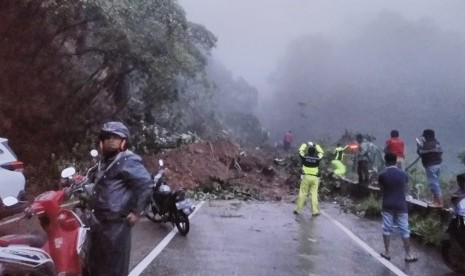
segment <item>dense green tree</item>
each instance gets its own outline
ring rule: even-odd
[[[28,183],[47,183],[50,178],[57,177],[57,159],[66,162],[74,162],[85,157],[87,148],[94,146],[97,131],[102,122],[111,119],[122,120],[129,124],[136,135],[140,135],[139,127],[143,128],[141,122],[160,125],[172,131],[193,131],[205,138],[227,137],[244,144],[251,140],[255,144],[265,140],[260,122],[254,114],[259,92],[242,78],[234,79],[226,68],[211,63],[207,70],[210,52],[216,45],[217,38],[202,25],[187,21],[183,9],[173,0],[5,0],[0,3],[0,33],[2,40],[0,47],[0,134],[9,138],[20,157],[28,166]],[[136,137],[135,141],[149,141],[145,148],[155,144],[145,137]]]
[[[190,80],[206,87],[209,83],[204,70],[210,50],[215,46],[216,37],[203,26],[186,21],[184,10],[173,0],[119,1],[83,0],[5,0],[0,2],[0,33],[2,40],[0,51],[0,132],[9,139],[13,146],[18,145],[19,156],[29,164],[45,163],[52,152],[61,155],[71,151],[71,147],[78,141],[84,143],[93,141],[91,135],[104,120],[119,119],[132,123],[152,116],[165,103],[177,100],[183,83]],[[199,93],[207,91],[199,89]]]

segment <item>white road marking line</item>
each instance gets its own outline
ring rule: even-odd
[[[136,267],[130,272],[128,276],[137,276],[141,274],[147,267],[162,251],[169,243],[176,234],[178,232],[176,227],[174,227],[168,234],[140,263],[136,265]],[[191,219],[204,203],[206,201],[202,201],[197,205],[196,204],[195,209],[194,211],[189,217],[189,219]]]
[[[331,217],[330,215],[323,211],[321,211],[321,213],[348,235],[351,238],[362,248],[394,273],[399,276],[408,276],[408,275],[404,273],[404,272],[394,265],[389,261],[381,257],[378,252],[377,252],[359,238],[352,232],[338,221]]]

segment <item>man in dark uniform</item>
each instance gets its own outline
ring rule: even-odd
[[[100,146],[103,156],[96,170],[94,177],[95,190],[91,201],[91,205],[98,223],[92,227],[90,258],[90,275],[95,276],[109,275],[108,276],[128,275],[131,245],[131,228],[138,222],[139,217],[150,194],[150,188],[152,181],[150,175],[142,163],[142,159],[131,151],[126,149],[130,137],[128,128],[120,122],[108,122],[102,126],[99,136]]]
[[[358,147],[358,151],[356,157],[357,165],[358,183],[361,185],[368,186],[370,181],[370,179],[369,170],[371,166],[372,160],[370,160],[369,150],[370,144],[361,134],[357,134],[356,139],[359,145]]]

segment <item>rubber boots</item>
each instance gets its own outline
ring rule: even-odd
[[[429,205],[430,207],[435,208],[442,208],[443,206],[443,198],[440,196],[434,196],[433,202]]]

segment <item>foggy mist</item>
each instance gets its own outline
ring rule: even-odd
[[[391,129],[398,129],[406,142],[407,152],[413,153],[415,149],[414,138],[420,135],[424,128],[432,128],[436,130],[438,140],[444,145],[446,162],[458,164],[457,153],[464,149],[465,87],[465,48],[463,31],[465,8],[465,1],[347,1],[265,0],[243,1],[210,0],[196,1],[183,0],[178,2],[185,8],[188,20],[204,25],[218,37],[218,45],[213,56],[218,59],[237,76],[241,76],[259,91],[259,115],[275,140],[279,140],[284,132],[291,128],[299,141],[324,137],[338,139],[346,129],[356,132],[369,133],[377,137],[376,144],[382,147]],[[412,153],[406,160],[415,158]]]

